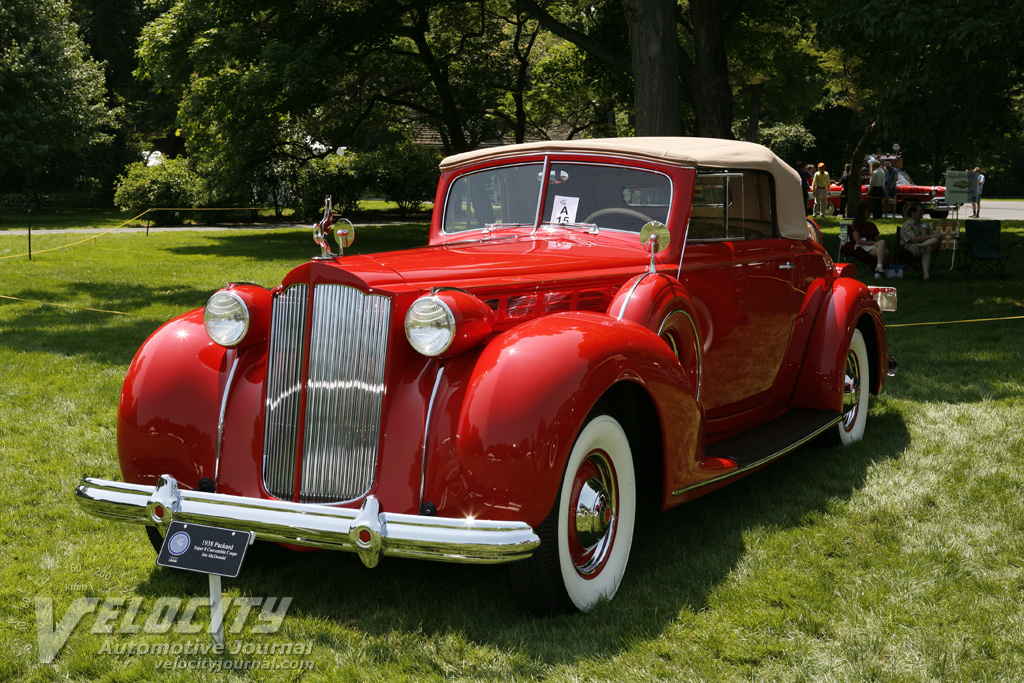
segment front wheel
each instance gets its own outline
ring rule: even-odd
[[[513,588],[523,608],[534,613],[590,611],[600,600],[613,598],[620,584],[628,562],[636,516],[636,482],[631,450],[625,433],[618,421],[606,414],[597,414],[586,423],[573,445],[553,508],[537,531],[541,544],[531,558],[510,565]]]
[[[870,363],[864,338],[860,330],[854,329],[847,354],[842,393],[842,419],[838,425],[838,441],[845,446],[860,440],[865,433],[869,401]]]

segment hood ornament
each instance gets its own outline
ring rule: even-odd
[[[313,235],[315,243],[321,248],[321,255],[314,257],[314,260],[328,260],[337,258],[343,255],[343,249],[352,245],[354,241],[354,226],[348,219],[342,218],[339,219],[347,225],[347,229],[341,226],[335,227],[333,211],[332,197],[328,195],[325,199],[325,207],[322,219],[313,225]],[[333,252],[329,240],[332,230],[338,245],[338,255]]]

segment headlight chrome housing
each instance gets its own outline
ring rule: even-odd
[[[460,354],[477,345],[490,335],[493,329],[493,312],[485,303],[470,293],[455,289],[441,289],[415,300],[405,316],[405,332],[410,345],[420,354],[430,357],[449,358]]]
[[[225,347],[235,347],[245,338],[250,326],[250,315],[248,307],[241,297],[231,291],[221,290],[211,296],[204,309],[203,320],[206,331],[213,342]]]
[[[426,296],[415,301],[408,311],[405,320],[405,330],[407,338],[414,349],[423,355],[432,357],[441,355],[450,347],[456,332],[456,321],[453,312],[446,303],[434,296]]]

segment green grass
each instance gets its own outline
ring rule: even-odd
[[[1024,502],[1024,386],[1021,319],[925,326],[917,323],[1024,316],[1024,249],[1014,257],[1005,281],[946,273],[949,253],[939,256],[934,285],[923,285],[918,273],[898,282],[900,311],[887,315],[891,350],[904,367],[872,404],[867,436],[852,448],[800,451],[728,488],[664,514],[638,533],[626,580],[616,599],[585,616],[536,619],[518,612],[501,567],[470,567],[386,559],[369,571],[351,554],[289,552],[257,545],[238,579],[223,582],[228,596],[294,596],[282,630],[272,636],[253,632],[254,619],[230,641],[261,645],[308,642],[310,655],[214,657],[215,662],[253,659],[284,667],[308,660],[312,669],[224,672],[202,678],[261,681],[1014,681],[1024,669]],[[208,585],[201,575],[158,568],[141,530],[85,516],[70,496],[82,474],[119,479],[115,450],[116,408],[121,381],[136,348],[161,321],[200,305],[229,279],[275,285],[290,268],[316,253],[307,228],[258,231],[114,234],[58,251],[0,261],[0,297],[0,320],[0,681],[193,681],[197,672],[159,670],[160,656],[103,653],[104,644],[207,643],[207,634],[91,634],[95,618],[86,616],[52,664],[39,664],[34,598],[53,597],[58,620],[77,597],[142,597],[144,617],[161,597],[204,597]],[[424,241],[423,225],[396,225],[359,231],[355,251],[404,248]],[[0,257],[21,253],[24,238],[0,235]],[[40,250],[73,242],[73,235],[44,235],[32,243]],[[826,246],[835,254],[837,222],[825,220]],[[1006,226],[1020,239],[1024,222]]]

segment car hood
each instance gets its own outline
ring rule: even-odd
[[[541,236],[503,236],[367,255],[344,256],[337,259],[311,262],[297,268],[285,278],[284,286],[301,282],[335,282],[339,284],[362,284],[364,288],[399,289],[409,286],[423,290],[433,287],[456,286],[466,289],[485,287],[524,286],[566,279],[578,280],[639,273],[647,266],[649,255],[623,238],[615,240],[565,231]]]

